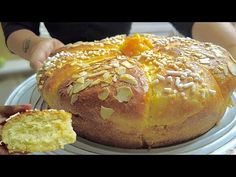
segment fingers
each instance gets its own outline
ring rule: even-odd
[[[6,117],[4,117],[0,115],[0,131],[2,127],[2,124],[4,124],[6,120]]]
[[[19,112],[26,112],[24,111],[32,109],[32,105],[28,104],[24,104],[22,105],[14,105],[4,106],[0,106],[0,114],[2,117],[6,117],[7,118],[14,114],[18,113]]]
[[[52,49],[49,54],[49,56],[52,56],[58,52],[60,52],[62,47],[66,46],[60,41],[56,39],[53,39],[53,44]]]
[[[65,45],[62,42],[54,38],[50,39],[46,38],[48,39],[44,39],[38,44],[37,45],[34,49],[30,60],[30,66],[35,70],[39,70],[42,66],[44,61],[53,53],[59,48],[63,47]]]
[[[64,44],[60,41],[56,39],[52,39],[54,40],[54,50],[55,50],[64,46]]]
[[[19,112],[26,112],[24,111],[32,109],[32,105],[28,104],[25,104],[21,105],[15,105],[11,106],[13,105],[5,106],[0,106],[0,132],[2,128],[4,123],[5,123],[6,118],[10,117],[10,116]],[[22,153],[9,153],[7,148],[6,145],[2,144],[0,144],[0,155],[25,155]],[[1,141],[1,136],[0,139]]]
[[[30,62],[30,66],[32,69],[37,71],[38,70],[42,67],[43,63],[40,61],[36,61],[38,60]]]
[[[9,155],[9,153],[7,149],[3,146],[0,145],[0,155]]]

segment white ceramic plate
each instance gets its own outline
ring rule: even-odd
[[[147,155],[156,154],[223,154],[232,153],[232,149],[236,147],[236,108],[235,106],[231,108],[228,108],[219,124],[203,135],[193,140],[187,142],[172,146],[160,148],[155,148],[150,150],[124,149],[120,148],[116,148],[95,143],[82,138],[78,136],[76,143],[66,146],[65,149],[51,152],[43,153],[35,153],[38,154],[143,154]],[[28,103],[32,104],[33,108],[42,109],[46,109],[47,105],[40,96],[37,90],[36,84],[36,80],[35,75],[33,75],[16,88],[6,101],[5,105],[10,105]],[[236,103],[236,93],[233,93],[232,98],[234,103]]]

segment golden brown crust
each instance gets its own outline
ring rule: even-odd
[[[72,106],[70,103],[70,98],[67,92],[67,86],[72,80],[67,80],[61,87],[58,91],[57,95],[59,95],[59,101],[61,108],[67,109],[75,115],[78,115],[82,117],[88,117],[100,119],[100,111],[101,105],[108,107],[112,105],[113,108],[115,108],[117,116],[124,114],[128,118],[132,119],[136,119],[144,117],[143,113],[145,106],[145,92],[143,88],[144,85],[147,85],[147,82],[143,72],[140,68],[136,67],[131,69],[127,73],[135,75],[138,82],[138,86],[130,86],[132,90],[133,94],[133,98],[128,102],[124,104],[119,102],[115,99],[116,93],[116,88],[118,88],[125,85],[129,86],[129,84],[122,82],[118,81],[112,85],[105,87],[109,89],[110,93],[106,100],[100,100],[98,97],[98,93],[102,92],[102,87],[98,85],[94,86],[89,89],[86,89],[78,93],[78,98]]]
[[[105,125],[78,117],[73,116],[73,127],[76,132],[82,137],[90,140],[95,142],[110,146],[126,148],[151,148],[164,146],[171,145],[189,140],[199,136],[205,133],[209,130],[216,125],[223,115],[223,113],[211,115],[207,115],[205,111],[204,113],[200,113],[190,117],[184,122],[181,124],[172,125],[168,126],[153,126],[148,128],[141,133],[137,131],[132,133],[126,133],[123,131],[119,131],[116,126],[108,123]]]
[[[37,78],[39,91],[46,102],[53,108],[66,110],[75,115],[73,124],[77,133],[81,136],[94,141],[113,146],[129,148],[157,147],[187,140],[200,135],[212,128],[221,117],[229,104],[230,97],[236,86],[236,66],[235,61],[225,49],[209,43],[202,43],[189,38],[173,37],[161,37],[146,34],[140,35],[136,34],[133,36],[127,37],[123,35],[92,42],[80,42],[66,46],[60,49],[45,62],[44,66],[38,73]]]

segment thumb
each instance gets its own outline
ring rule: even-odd
[[[37,71],[42,65],[42,62],[41,61],[37,61],[37,60],[33,62],[30,62],[30,66],[33,70]]]
[[[60,52],[60,49],[64,47],[66,45],[57,39],[53,38],[53,49],[50,54],[49,56],[51,56],[58,52]]]
[[[43,63],[52,53],[59,48],[63,47],[65,45],[62,42],[54,38],[50,39],[45,39],[39,44],[38,44],[37,48],[35,48],[34,52],[31,59],[30,64],[31,68],[32,68],[37,71],[39,69],[42,67]]]
[[[8,117],[18,112],[23,112],[27,110],[32,109],[32,105],[30,104],[24,104],[20,105],[14,105],[0,106],[0,115],[2,115],[2,116],[7,118]]]
[[[53,38],[54,42],[53,45],[54,43],[54,50],[55,50],[64,46],[64,44],[60,41],[57,39]]]

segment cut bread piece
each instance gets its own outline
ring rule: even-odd
[[[2,140],[7,146],[9,152],[39,152],[52,151],[64,148],[64,145],[74,143],[76,140],[76,133],[73,131],[72,124],[71,114],[62,110],[42,110],[44,111],[32,110],[34,111],[29,111],[19,114],[17,114],[9,118],[7,122],[3,127],[2,132]]]

